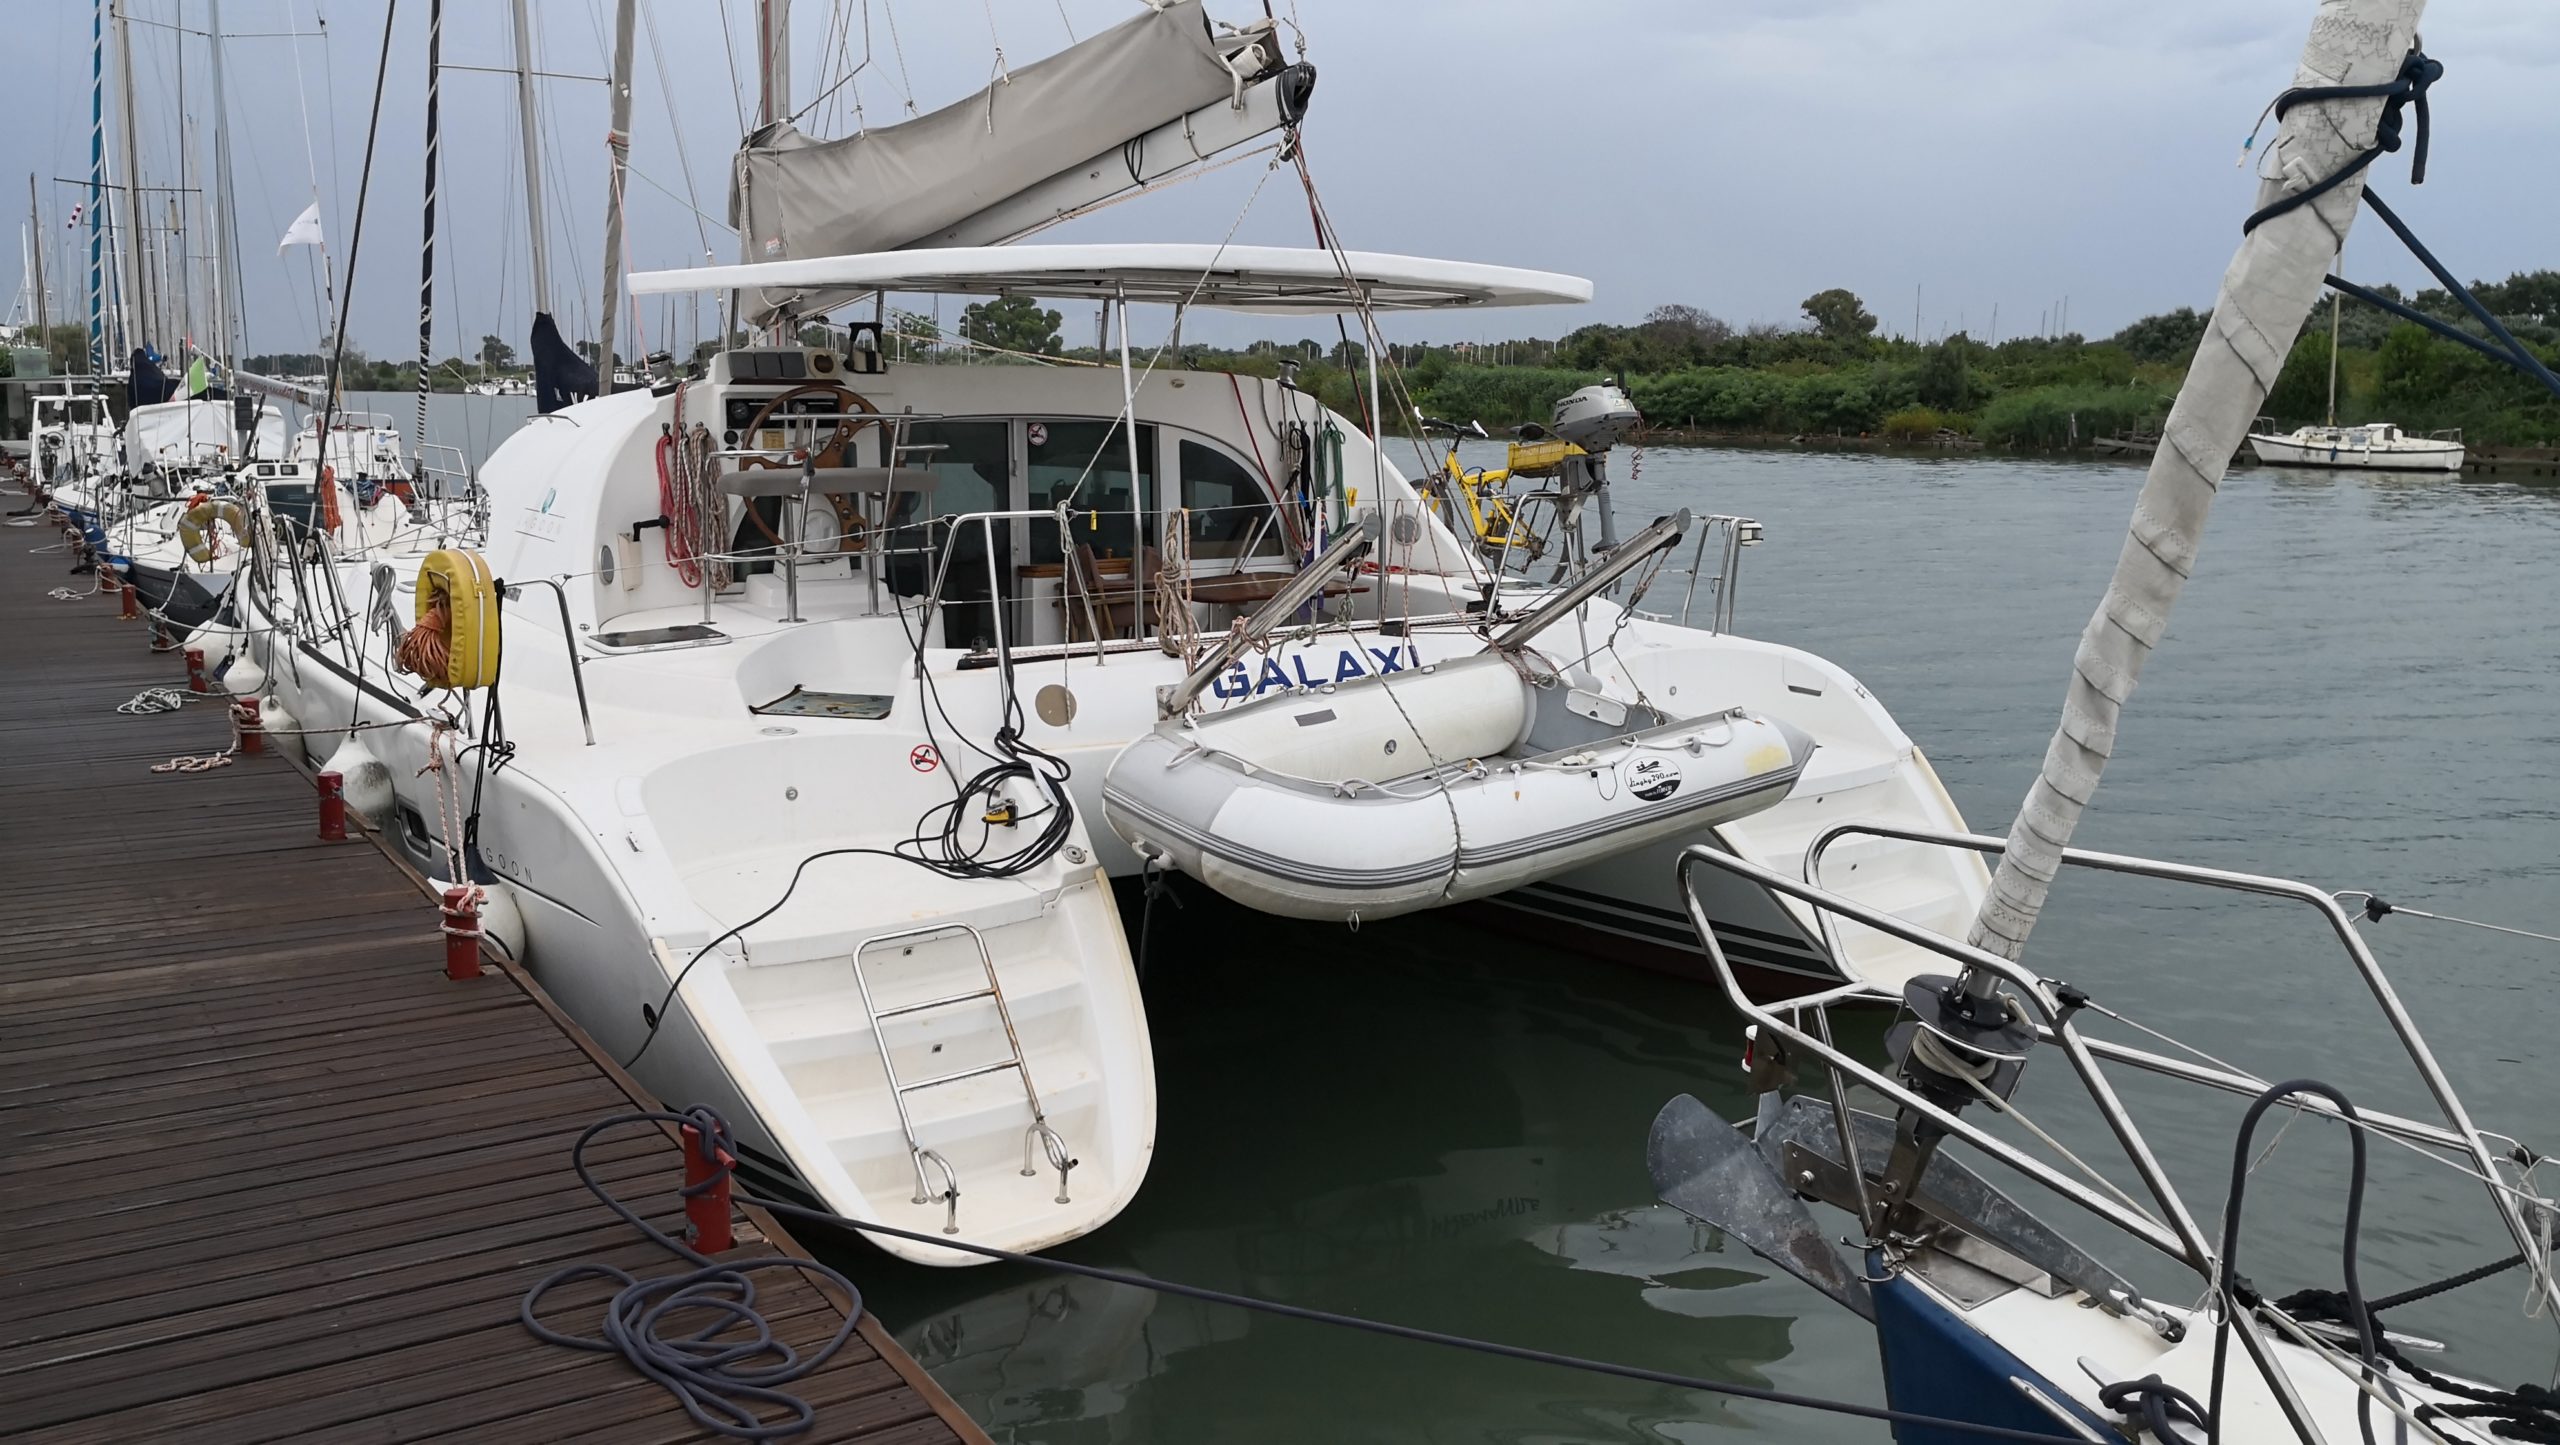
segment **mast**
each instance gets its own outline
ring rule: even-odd
[[[763,128],[787,119],[791,115],[789,54],[790,50],[790,0],[758,0],[758,65],[759,91],[758,128]]]
[[[43,260],[44,236],[35,175],[31,172],[29,178],[30,200],[30,254],[34,288],[34,312],[38,344],[46,359],[46,371],[51,371],[50,320]]]
[[[548,288],[548,261],[541,188],[536,107],[527,0],[512,0],[513,37],[518,91],[519,120],[523,149],[523,171],[527,194],[527,212],[531,235],[531,296],[536,316],[551,312]]]
[[[2336,425],[2336,403],[2338,368],[2339,323],[2342,298],[2340,293],[2332,292],[2332,308],[2326,425],[2332,427]]]
[[[622,281],[624,217],[632,100],[631,80],[637,0],[618,0],[614,52],[610,84],[608,207],[604,230],[604,275],[597,358],[599,395],[613,394],[617,319]]]
[[[421,468],[424,462],[429,410],[436,216],[440,167],[440,58],[443,0],[429,0],[425,123],[423,221],[419,299],[416,451]]]
[[[214,305],[217,334],[216,345],[227,365],[236,368],[246,331],[239,309],[243,291],[239,269],[239,250],[228,128],[220,0],[208,0],[211,102],[213,110],[214,211],[210,222],[214,235]]]
[[[123,0],[110,0],[116,30],[120,96],[126,230],[124,239],[125,271],[123,294],[128,347],[148,343],[148,335],[136,335],[137,324],[147,327],[151,319],[144,253],[144,229],[140,198],[130,27]]]
[[[758,91],[757,128],[759,133],[790,116],[789,30],[790,26],[790,0],[758,0],[756,15],[756,46]],[[725,313],[722,319],[721,346],[729,345],[730,328],[744,324],[743,296],[737,291],[724,292]],[[755,262],[749,231],[742,226],[739,236],[741,262]],[[779,317],[769,329],[774,337],[780,335],[781,323]]]
[[[90,143],[91,172],[86,212],[89,234],[89,279],[88,283],[90,372],[94,376],[106,375],[108,351],[104,246],[105,198],[104,91],[104,61],[106,0],[96,0],[93,10],[92,65],[92,125]]]
[[[2330,190],[2249,230],[2226,272],[2207,331],[2165,425],[2114,574],[2078,645],[2060,724],[2020,812],[1968,941],[2014,961],[2021,957],[2062,857],[2112,752],[2123,709],[2192,569],[2219,483],[2301,331],[2361,205],[2365,174],[2355,170]],[[2412,46],[2425,0],[2324,0],[2303,53],[2296,86],[2383,85],[2395,79]],[[2287,114],[2273,148],[2280,165],[2261,185],[2255,207],[2273,205],[2301,188],[2288,178],[2331,176],[2374,143],[2383,102],[2378,98],[2305,103]],[[1962,990],[1968,999],[1989,1003],[1997,980],[1986,971],[1968,971]]]

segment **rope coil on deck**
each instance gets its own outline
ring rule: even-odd
[[[712,1169],[701,1182],[678,1191],[688,1199],[727,1186],[732,1150],[727,1123],[706,1105],[679,1112],[656,1110],[613,1115],[586,1128],[572,1148],[572,1165],[580,1180],[601,1202],[652,1241],[696,1267],[682,1273],[645,1279],[609,1264],[586,1263],[559,1270],[533,1286],[520,1303],[519,1322],[546,1343],[618,1356],[636,1372],[668,1390],[698,1426],[728,1440],[767,1441],[802,1433],[815,1422],[815,1408],[781,1387],[815,1373],[851,1339],[864,1312],[860,1292],[843,1274],[818,1262],[785,1256],[719,1262],[650,1223],[596,1180],[584,1156],[593,1139],[611,1130],[634,1125],[672,1125],[691,1128]],[[780,1339],[756,1308],[755,1271],[798,1270],[839,1288],[849,1303],[842,1323],[831,1339],[805,1356]],[[594,1336],[566,1333],[547,1326],[538,1317],[545,1296],[558,1287],[589,1279],[610,1280],[617,1286]],[[784,1419],[767,1422],[758,1409],[783,1410]]]

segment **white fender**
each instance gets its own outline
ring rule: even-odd
[[[204,622],[187,635],[181,646],[201,650],[208,670],[219,667],[225,658],[243,651],[244,636],[241,629],[216,619]]]
[[[390,769],[366,746],[360,734],[349,734],[329,755],[319,770],[340,774],[345,805],[377,828],[389,814],[395,798]]]
[[[260,727],[270,743],[291,760],[300,761],[306,758],[305,739],[299,731],[299,722],[275,695],[269,694],[259,704]]]
[[[223,674],[221,685],[236,698],[254,697],[264,692],[268,680],[266,672],[245,650],[231,658],[228,668]]]

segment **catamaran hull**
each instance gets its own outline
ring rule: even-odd
[[[809,1103],[758,1035],[720,958],[685,974],[706,936],[669,931],[698,926],[654,868],[663,867],[668,848],[647,812],[616,812],[600,831],[593,803],[581,810],[574,788],[514,766],[482,776],[479,851],[491,879],[506,885],[521,916],[525,968],[599,1044],[663,1101],[713,1106],[731,1125],[748,1182],[780,1199],[918,1230],[944,1222],[941,1206],[849,1177],[859,1161],[835,1154],[834,1136],[810,1124]],[[314,731],[303,739],[314,757],[328,755],[350,720],[368,725],[360,735],[392,779],[391,808],[376,821],[386,840],[428,877],[451,876],[433,758],[409,680],[357,674],[319,645],[282,642],[258,589],[242,588],[242,624],[278,702]],[[1143,1071],[1083,1106],[1100,1118],[1066,1127],[1076,1159],[1073,1211],[1045,1211],[1018,1225],[986,1212],[1017,1171],[1007,1162],[999,1180],[963,1172],[959,1220],[973,1239],[1029,1252],[1099,1229],[1133,1198],[1153,1154],[1153,1074]],[[1136,1012],[1134,972],[1104,876],[1089,864],[1038,916],[1082,940],[1107,939],[1090,966],[1128,984],[1123,1001]],[[871,1243],[912,1262],[943,1267],[981,1263],[983,1258],[871,1234]],[[1076,1107],[1077,1080],[1043,1077],[1054,1119]],[[849,959],[820,957],[805,966],[835,970],[836,994],[849,997],[855,985]],[[1135,1039],[1111,1057],[1148,1058],[1142,1011],[1130,1025]],[[1044,1200],[1062,1186],[1045,1175],[1018,1185]],[[782,973],[758,950],[751,972]],[[1006,1137],[1021,1148],[1018,1123]]]

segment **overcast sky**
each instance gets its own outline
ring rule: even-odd
[[[2140,314],[2209,302],[2251,192],[2234,159],[2255,115],[2290,76],[2313,6],[2298,0],[1576,0],[1278,0],[1300,16],[1320,79],[1305,134],[1316,179],[1348,245],[1573,271],[1597,282],[1589,308],[1395,320],[1399,340],[1555,336],[1589,320],[1628,321],[1666,300],[1697,304],[1735,321],[1790,320],[1811,291],[1849,286],[1896,332],[1920,331],[2034,332],[2066,296],[2073,329],[2104,336]],[[305,252],[278,258],[273,242],[311,198],[308,133],[330,242],[345,269],[386,0],[223,0],[251,352],[308,348],[319,333]],[[2432,0],[2427,48],[2443,62],[2430,181],[2401,210],[2466,279],[2560,264],[2560,117],[2548,104],[2560,69],[2560,7],[2547,0]],[[855,97],[873,126],[959,98],[989,77],[997,41],[1016,65],[1136,13],[1137,0],[797,0],[795,93],[806,102],[870,49],[869,65],[802,123],[820,136],[851,130]],[[687,209],[725,215],[726,168],[749,97],[748,0],[642,0],[628,249],[642,270],[734,250],[729,233]],[[443,88],[445,170],[436,353],[470,353],[489,330],[523,345],[529,266],[511,77],[450,70]],[[15,188],[36,174],[56,297],[79,296],[64,219],[88,170],[88,0],[10,0],[3,173]],[[350,335],[376,356],[415,350],[426,0],[401,0]],[[592,335],[600,276],[605,87],[567,78],[542,83],[555,309],[572,336]],[[185,133],[210,127],[203,40],[189,37],[182,102],[175,24],[203,29],[210,0],[133,0],[144,168],[151,184],[176,184]],[[1049,233],[1049,239],[1215,241],[1233,225],[1264,170],[1256,159]],[[598,77],[609,53],[610,0],[536,0],[536,50],[544,70]],[[447,66],[510,65],[507,0],[447,0]],[[1310,225],[1292,173],[1271,176],[1236,232],[1245,242],[1306,244]],[[2423,274],[2370,222],[2359,229],[2345,269],[2359,280],[2423,284]],[[2376,170],[2397,200],[2407,189],[2403,158]],[[1210,0],[1213,16],[1251,18],[1252,0]],[[652,301],[648,344],[663,344],[670,313]],[[675,341],[691,340],[690,313],[675,311]]]

